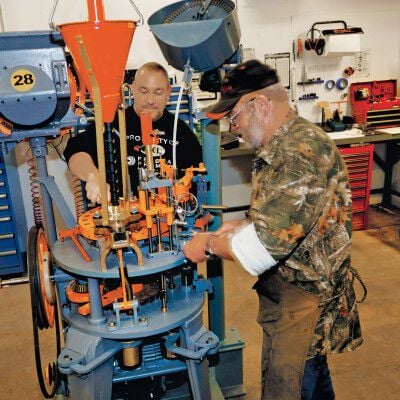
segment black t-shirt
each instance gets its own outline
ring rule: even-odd
[[[137,195],[137,188],[139,181],[138,168],[145,168],[145,157],[144,148],[141,148],[142,144],[140,119],[131,106],[126,112],[126,129],[127,141],[128,163],[129,172],[131,179],[131,188],[133,193]],[[177,130],[176,162],[178,171],[190,167],[197,167],[202,160],[202,149],[195,135],[186,124],[183,120],[178,119]],[[168,164],[172,165],[174,115],[165,110],[161,118],[153,122],[153,128],[166,134],[159,136],[159,144],[152,147],[155,167],[158,171],[159,161],[160,158],[164,158]],[[91,156],[96,166],[98,166],[95,125],[91,124],[86,131],[70,139],[64,152],[67,163],[73,154],[80,152],[86,152]],[[113,132],[116,147],[119,151],[119,139],[117,134]],[[118,131],[118,118],[114,122],[114,126]]]

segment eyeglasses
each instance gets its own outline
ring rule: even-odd
[[[230,125],[234,127],[238,127],[239,126],[236,120],[238,116],[255,98],[253,98],[247,102],[237,111],[232,115],[227,117],[227,119]]]

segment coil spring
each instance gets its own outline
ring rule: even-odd
[[[31,194],[32,203],[34,220],[36,226],[42,225],[43,219],[43,214],[42,210],[41,199],[40,184],[34,180],[38,179],[38,173],[37,164],[35,159],[32,153],[30,147],[26,153],[27,157],[28,173],[29,177]]]
[[[70,280],[69,286],[73,292],[78,293],[88,293],[88,287],[87,283],[81,283],[77,280],[72,280],[71,282]]]
[[[83,192],[83,189],[82,182],[80,179],[73,175],[72,178],[72,186],[74,199],[75,211],[77,219],[85,212],[87,211],[87,207]]]

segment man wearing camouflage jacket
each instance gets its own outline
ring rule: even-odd
[[[290,108],[286,92],[280,84],[275,71],[253,59],[238,66],[225,76],[221,92],[221,100],[212,107],[209,116],[216,119],[228,115],[232,129],[241,133],[243,140],[257,149],[253,169],[251,208],[247,220],[226,222],[217,232],[207,235],[196,235],[184,248],[185,255],[193,262],[202,262],[211,254],[236,261],[251,274],[259,277],[256,287],[260,303],[258,321],[264,330],[262,364],[262,400],[331,400],[335,397],[325,354],[352,351],[362,343],[361,332],[354,291],[349,277],[351,242],[351,196],[346,168],[336,146],[320,128],[300,117]]]

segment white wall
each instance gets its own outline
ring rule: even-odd
[[[344,19],[349,25],[362,27],[365,33],[362,38],[362,48],[371,49],[370,76],[361,78],[351,77],[350,81],[361,81],[395,79],[400,78],[400,0],[354,0],[350,2],[344,0],[326,1],[304,0],[237,0],[242,34],[243,47],[254,48],[256,57],[263,61],[264,53],[291,52],[293,40],[306,31],[317,21]],[[53,1],[49,0],[0,0],[6,31],[19,30],[39,30],[48,28],[48,20]],[[149,31],[147,24],[137,29],[128,61],[128,68],[135,68],[147,61],[154,60],[165,64],[162,55]],[[352,63],[350,58],[327,60],[317,59],[306,63],[307,78],[312,78],[314,74],[331,79],[341,76],[344,67]],[[86,0],[59,0],[59,6],[54,18],[56,23],[68,22],[86,19]],[[128,0],[104,0],[107,17],[111,19],[138,19]],[[65,164],[52,154],[49,164],[49,172],[55,176],[72,209],[72,196],[69,192],[66,168]],[[174,1],[160,0],[135,0],[146,21],[151,14]],[[298,105],[302,115],[315,121],[319,121],[320,113],[314,102],[302,103]],[[330,101],[340,100],[342,92],[334,91],[326,93],[323,88],[318,88],[320,96]],[[22,183],[26,188],[27,182],[26,169],[21,161],[20,174]],[[377,187],[382,184],[382,174],[378,172],[375,176],[373,185]],[[29,197],[26,201],[27,219],[32,221]],[[302,63],[297,63],[296,68],[296,76],[301,81]],[[394,181],[400,183],[396,175]]]

